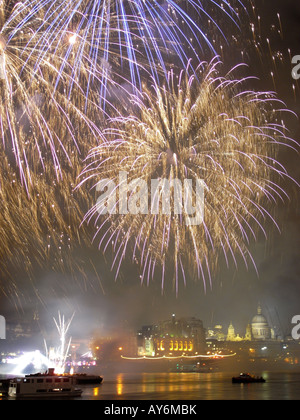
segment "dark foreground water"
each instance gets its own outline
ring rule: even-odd
[[[103,383],[99,386],[82,386],[83,392],[82,399],[87,400],[165,400],[169,401],[188,400],[296,400],[300,399],[300,373],[290,372],[283,373],[263,372],[263,376],[267,383],[240,384],[232,384],[230,374],[218,372],[218,373],[143,373],[130,374],[126,373],[111,375],[113,376],[105,375]]]

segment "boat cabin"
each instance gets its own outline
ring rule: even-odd
[[[81,396],[81,390],[75,389],[74,386],[74,382],[72,377],[57,376],[47,375],[37,374],[39,375],[30,375],[23,378],[16,378],[10,381],[8,394],[11,396],[27,396],[31,397],[44,396]]]

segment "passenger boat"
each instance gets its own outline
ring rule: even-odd
[[[266,380],[262,377],[256,377],[251,375],[247,373],[242,373],[237,377],[233,377],[232,379],[232,383],[264,383],[265,381]]]
[[[40,374],[28,375],[23,378],[17,378],[10,380],[8,391],[8,396],[18,398],[69,398],[80,397],[82,394],[82,390],[75,387],[75,378],[56,375],[51,371],[44,374]]]

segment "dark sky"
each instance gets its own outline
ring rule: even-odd
[[[221,263],[218,271],[213,279],[213,288],[204,295],[202,283],[189,280],[186,287],[181,286],[177,297],[171,287],[162,294],[159,280],[148,286],[140,286],[138,274],[131,268],[127,268],[120,279],[116,283],[108,267],[101,263],[100,274],[101,285],[92,273],[88,284],[75,283],[64,275],[39,271],[38,275],[39,300],[32,293],[32,298],[22,301],[21,309],[16,310],[17,300],[2,296],[0,303],[0,312],[12,318],[31,317],[33,310],[39,309],[41,319],[48,322],[59,310],[67,315],[75,311],[74,325],[87,334],[98,328],[108,331],[111,326],[123,325],[134,328],[169,317],[174,313],[178,316],[196,316],[203,320],[206,327],[220,323],[226,326],[232,321],[238,332],[244,334],[246,325],[255,314],[258,302],[262,305],[263,311],[270,321],[277,326],[281,325],[285,333],[289,332],[291,316],[300,313],[300,235],[299,192],[295,186],[287,187],[291,197],[290,203],[278,207],[278,217],[281,233],[271,231],[268,241],[262,238],[252,246],[259,273],[259,278],[253,268],[246,270],[241,263],[237,271],[234,267],[227,268]],[[272,34],[271,26],[274,21],[278,25],[277,13],[280,13],[284,37],[275,37],[272,48],[283,51],[285,57],[278,71],[276,86],[279,96],[286,102],[288,107],[300,115],[300,102],[299,95],[295,100],[291,87],[295,82],[290,75],[292,67],[287,50],[291,48],[291,55],[300,54],[300,5],[298,0],[259,0],[259,11],[263,32]],[[259,77],[265,90],[273,90],[268,60],[261,62],[249,53],[249,73]],[[292,176],[300,182],[299,156],[294,153],[287,152],[281,157]],[[293,138],[300,139],[299,121],[292,121]]]

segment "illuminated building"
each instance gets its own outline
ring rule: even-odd
[[[213,328],[208,329],[207,334],[207,340],[212,340],[210,339],[221,341],[233,342],[248,341],[275,340],[275,335],[274,330],[270,327],[268,321],[262,313],[261,305],[258,305],[257,314],[253,317],[251,323],[247,324],[245,335],[243,336],[236,334],[234,326],[231,321],[227,331],[227,336],[223,332],[223,327],[220,325],[218,325]]]
[[[204,351],[205,347],[205,332],[202,321],[195,318],[182,318],[177,320],[174,314],[171,320],[167,320],[152,326],[145,326],[138,332],[138,356],[178,356],[186,354],[189,355],[195,355]]]
[[[247,341],[251,341],[252,339],[252,328],[250,324],[248,324],[246,328],[246,334],[244,340]]]
[[[213,327],[215,328],[209,328],[206,333],[207,339],[210,339],[220,341],[224,341],[226,337],[226,335],[223,330],[223,326],[221,325],[217,325]]]
[[[275,336],[272,333],[271,329],[265,317],[263,316],[262,311],[260,305],[259,305],[257,310],[257,314],[253,317],[251,325],[252,329],[252,336],[254,340],[269,340]]]
[[[300,360],[300,342],[285,337],[283,333],[281,336],[279,329],[277,337],[270,323],[264,315],[261,307],[259,304],[255,315],[251,317],[246,327],[245,333],[237,334],[234,322],[231,322],[227,328],[218,325],[213,328],[208,328],[206,338],[207,352],[214,354],[221,352],[232,352],[236,354],[235,363],[240,366],[241,372],[251,366],[261,369],[269,367],[284,368],[288,366],[297,366]],[[224,334],[225,330],[228,333]]]
[[[226,340],[229,341],[235,341],[236,336],[235,334],[235,330],[232,324],[232,322],[231,322],[228,328],[228,332]]]
[[[138,332],[137,339],[137,344],[138,348],[137,355],[140,356],[155,356],[155,350],[153,336],[154,338],[154,326],[150,325],[146,325],[148,326],[143,326],[141,330]]]

